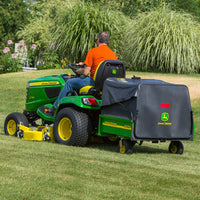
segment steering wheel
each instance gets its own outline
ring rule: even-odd
[[[76,71],[80,66],[77,65],[73,63],[69,64],[68,63],[69,68],[78,76],[79,75]],[[74,67],[75,66],[77,67]]]

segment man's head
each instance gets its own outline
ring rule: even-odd
[[[100,32],[97,36],[97,45],[99,45],[99,43],[103,43],[108,45],[109,43],[109,34],[105,32]]]

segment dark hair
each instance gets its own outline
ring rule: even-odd
[[[108,33],[104,32],[100,32],[97,37],[98,38],[100,43],[110,44],[109,43],[109,39],[110,37]]]

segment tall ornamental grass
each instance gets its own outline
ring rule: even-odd
[[[105,31],[109,33],[111,37],[109,46],[117,53],[119,59],[122,49],[122,39],[123,25],[126,23],[127,19],[123,14],[118,11],[114,11],[109,9],[105,7],[100,7],[98,4],[94,5],[91,3],[81,3],[67,10],[59,15],[56,22],[56,27],[53,32],[54,40],[55,45],[60,56],[67,57],[67,59],[73,62],[83,61],[89,49],[95,47],[97,34],[102,31]]]
[[[166,8],[159,8],[155,10],[148,13],[142,13],[127,26],[125,33],[125,53],[124,57],[130,69],[134,70],[149,71],[154,71],[176,73],[192,73],[200,70],[200,34],[199,25],[190,15],[178,12],[172,11]]]

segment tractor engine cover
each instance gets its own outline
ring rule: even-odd
[[[66,81],[67,81],[66,75],[49,75],[51,76],[47,76],[28,81],[27,93],[26,98],[26,111],[30,112],[33,111],[37,112],[38,107],[41,107],[46,104],[54,102],[57,98],[60,92],[64,86]]]

